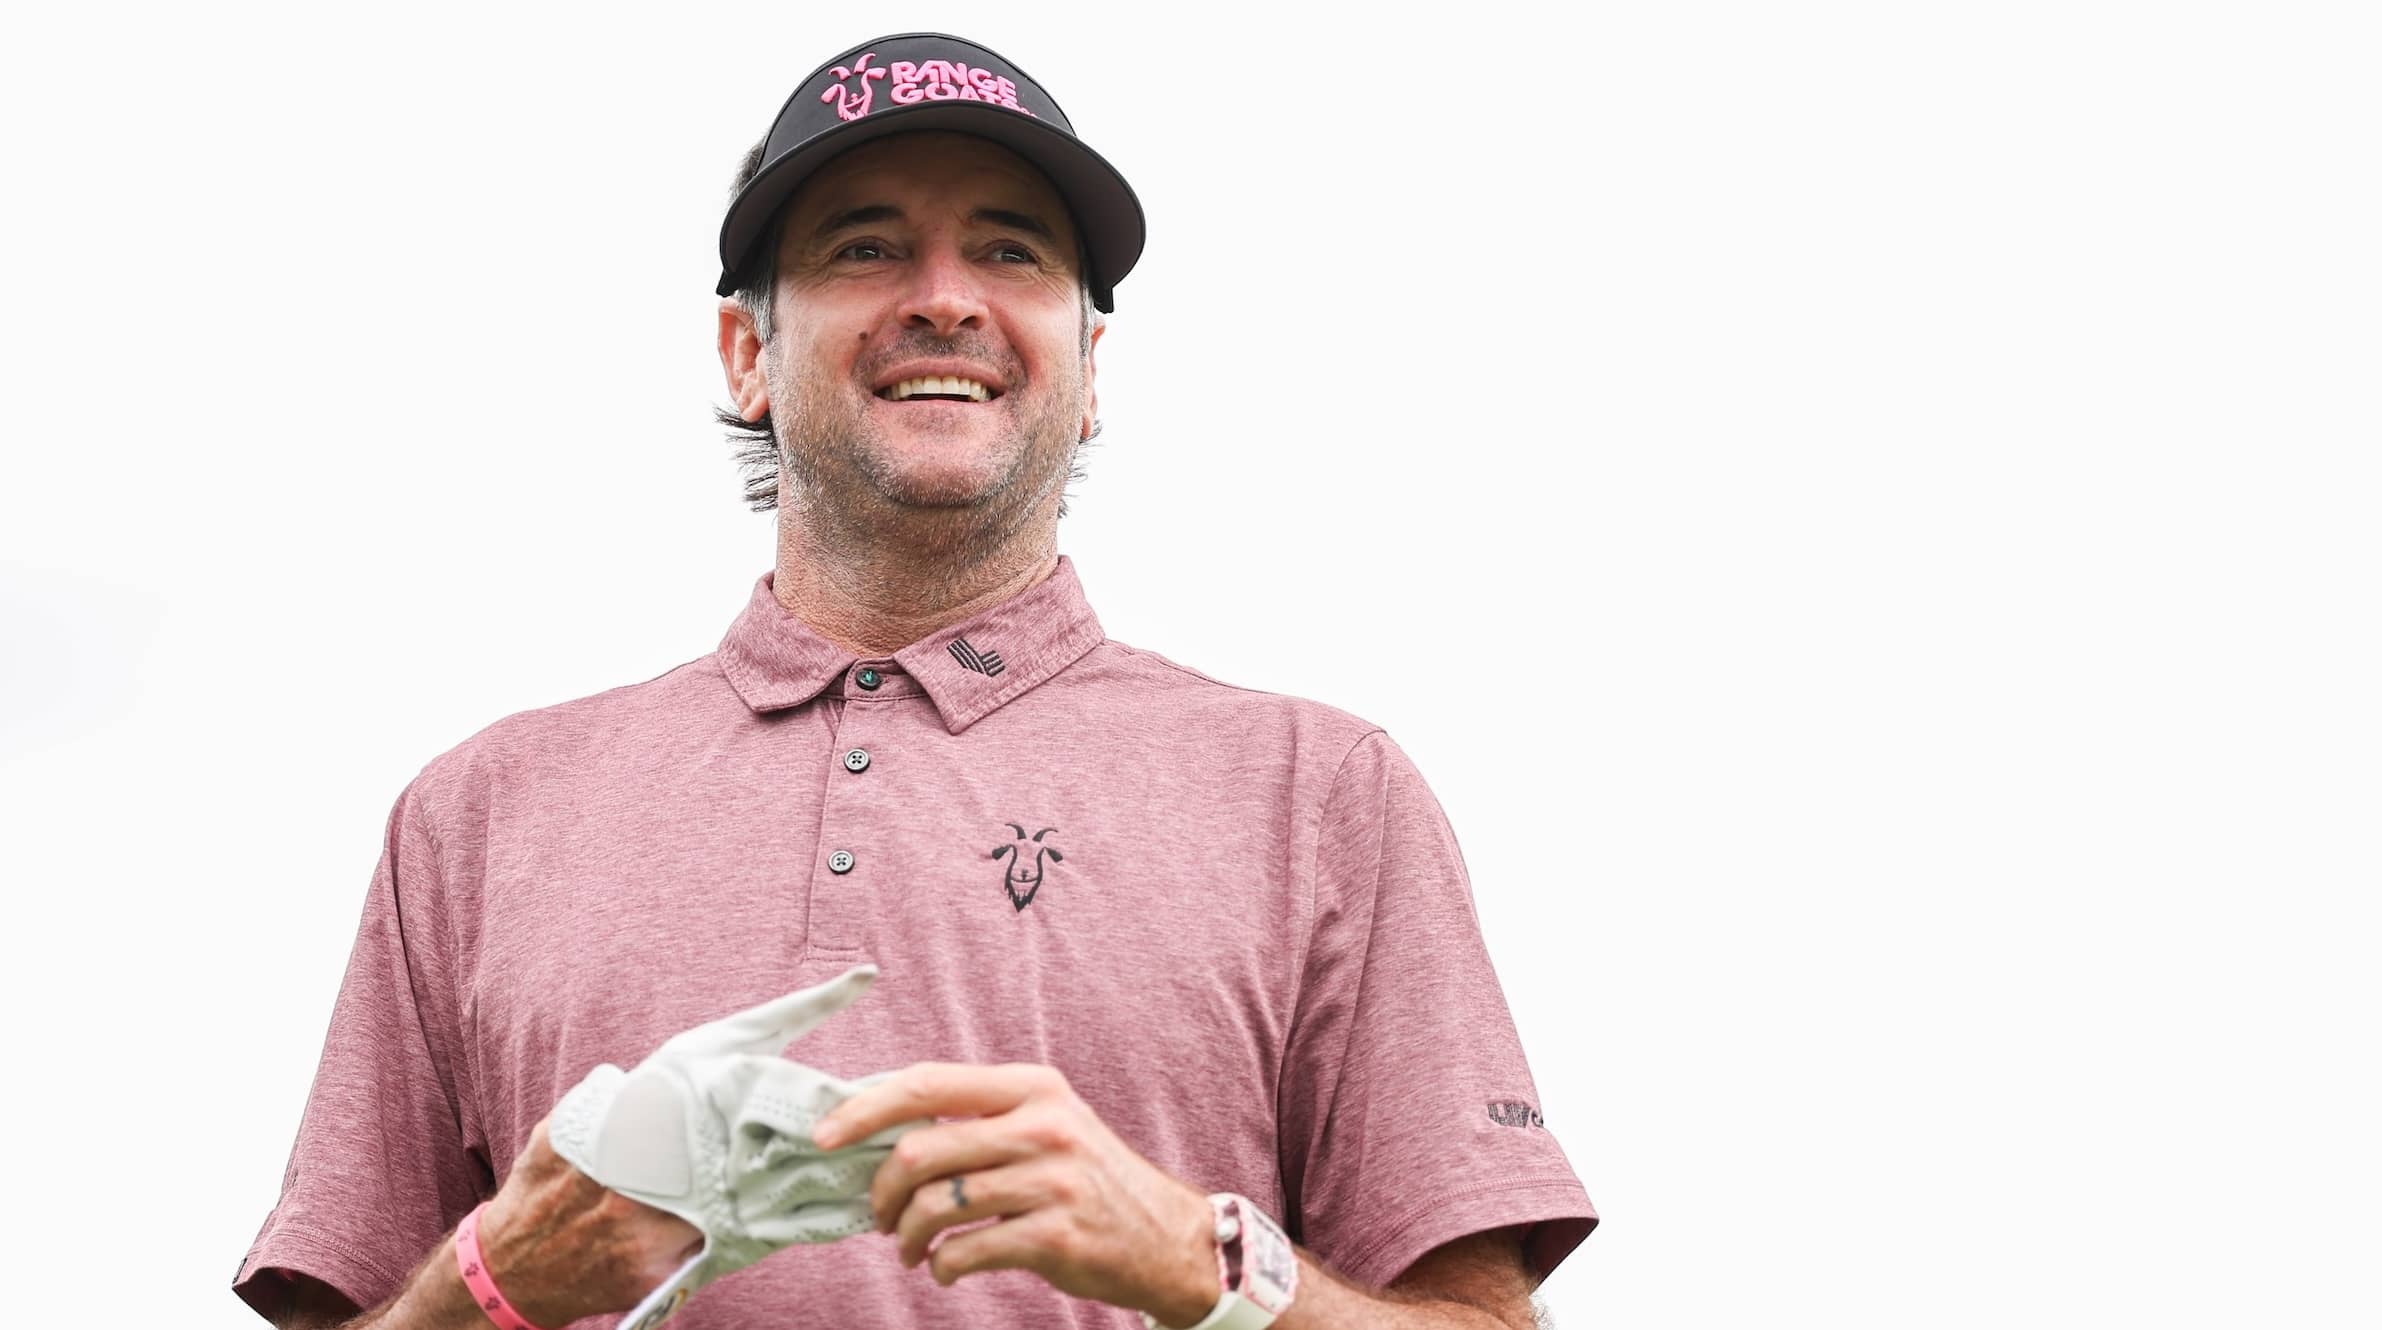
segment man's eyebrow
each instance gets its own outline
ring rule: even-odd
[[[905,216],[900,208],[886,204],[869,204],[831,214],[814,230],[812,240],[819,240],[844,229],[890,221],[901,221]]]
[[[1055,231],[1034,215],[1004,209],[980,208],[971,212],[969,219],[974,224],[991,224],[1025,232],[1054,244],[1058,243]]]

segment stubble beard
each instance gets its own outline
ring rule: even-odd
[[[981,479],[918,475],[902,466],[891,442],[868,416],[866,378],[837,379],[808,366],[791,371],[766,355],[763,362],[781,454],[780,512],[808,524],[813,538],[858,556],[896,548],[957,569],[969,567],[1005,546],[1054,499],[1069,476],[1079,439],[1083,379],[1081,363],[1065,362],[1042,394],[1025,377],[1013,358],[969,357],[999,366],[1010,389],[989,409],[1015,413],[997,451],[1007,463]],[[951,344],[909,348],[923,356],[966,354]]]

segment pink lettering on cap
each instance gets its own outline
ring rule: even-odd
[[[893,103],[908,105],[924,101],[967,100],[997,105],[1031,116],[1032,112],[1018,103],[1014,81],[956,60],[934,59],[922,62],[896,61],[890,64],[889,92]],[[864,100],[861,111],[845,116],[853,119],[867,110]]]

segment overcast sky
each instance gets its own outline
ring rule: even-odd
[[[500,716],[648,678],[712,649],[773,552],[715,429],[714,240],[735,162],[809,68],[875,33],[938,27],[990,44],[1039,77],[1142,197],[1150,238],[1098,352],[1104,433],[1059,533],[1109,634],[1243,686],[1316,698],[1385,726],[1424,771],[1455,826],[1550,1125],[1606,1221],[1542,1290],[1559,1326],[2373,1325],[2377,1186],[2378,544],[2377,40],[2368,6],[2084,3],[1449,6],[1396,21],[1268,7],[704,6],[54,6],[14,18],[0,61],[8,182],[0,560],[0,876],[11,892],[12,1191],[51,1235],[14,1295],[27,1319],[255,1326],[227,1286],[275,1197],[392,800],[422,764]]]

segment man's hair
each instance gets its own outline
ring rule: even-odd
[[[747,421],[733,409],[714,407],[715,418],[727,431],[742,478],[744,502],[756,513],[776,509],[783,454],[771,411],[757,421]],[[774,295],[777,252],[790,199],[767,220],[741,267],[734,272],[732,297],[752,316],[756,332],[766,350],[775,337]],[[1089,356],[1093,329],[1106,320],[1094,307],[1088,251],[1079,230],[1077,238],[1081,324],[1079,355]],[[729,194],[733,200],[760,172],[767,140],[765,135],[744,155]],[[1077,447],[1067,480],[1070,485],[1085,478],[1081,455],[1102,430],[1096,419],[1090,435]],[[1064,490],[1057,514],[1063,518],[1068,510]]]

